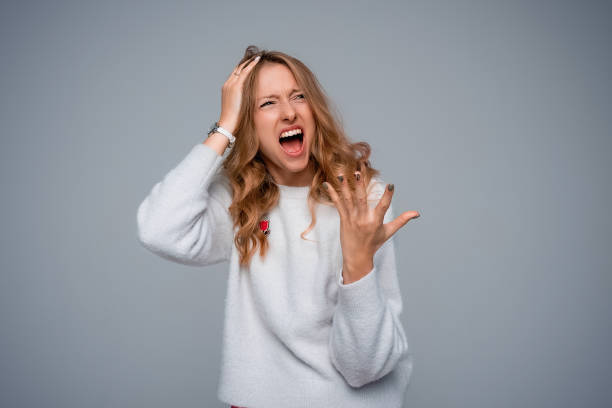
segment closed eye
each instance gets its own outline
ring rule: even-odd
[[[260,104],[260,107],[263,107],[267,105],[267,104],[271,104],[275,102],[272,101],[268,101],[264,102],[261,106]],[[305,99],[305,95],[304,94],[300,94],[296,96],[299,97],[301,98],[299,99]]]

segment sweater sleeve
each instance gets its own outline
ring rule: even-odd
[[[359,280],[348,284],[343,283],[341,273],[338,283],[338,299],[333,318],[329,342],[331,361],[351,387],[360,387],[381,378],[393,370],[402,359],[412,357],[409,351],[409,345],[400,318],[403,306],[396,268],[394,241],[392,236],[379,248],[374,257],[374,268]],[[388,222],[393,219],[392,204],[385,215],[384,222]],[[383,196],[380,190],[376,196]],[[379,203],[377,198],[373,205]]]
[[[165,175],[162,180],[155,184],[148,195],[139,206],[137,212],[137,221],[138,239],[145,248],[166,259],[186,265],[197,266],[211,265],[229,259],[233,242],[233,223],[228,210],[231,200],[231,188],[225,174],[219,171],[223,158],[207,145],[200,143],[192,148],[179,164]]]

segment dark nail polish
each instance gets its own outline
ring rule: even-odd
[[[342,175],[340,175],[339,174],[338,179],[340,182],[341,183],[342,183],[344,179]]]
[[[395,190],[394,189],[394,184],[389,184],[388,186],[388,190],[391,191]]]

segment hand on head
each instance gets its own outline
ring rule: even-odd
[[[245,79],[259,60],[259,56],[246,61],[236,66],[222,87],[222,106],[219,124],[233,134],[237,125],[242,101],[242,91]]]

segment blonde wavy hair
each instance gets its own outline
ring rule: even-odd
[[[243,87],[242,101],[238,124],[234,133],[236,140],[233,148],[223,163],[233,191],[233,197],[229,211],[237,231],[233,240],[239,252],[241,265],[247,266],[259,245],[260,256],[264,257],[268,249],[267,236],[259,229],[259,222],[265,214],[277,205],[280,196],[279,189],[266,167],[262,158],[254,124],[255,95],[257,75],[263,65],[274,63],[285,65],[292,73],[312,111],[315,123],[315,136],[313,140],[309,165],[314,167],[314,175],[308,196],[308,204],[312,220],[308,228],[300,234],[301,238],[307,240],[305,236],[316,224],[315,203],[334,205],[322,184],[327,181],[339,192],[340,186],[337,176],[343,174],[350,188],[354,192],[354,177],[347,177],[359,169],[361,163],[363,183],[368,186],[372,178],[378,175],[379,171],[371,167],[369,160],[371,150],[369,144],[365,142],[351,143],[343,130],[339,116],[331,111],[329,99],[315,76],[306,65],[296,58],[278,51],[260,50],[257,46],[249,45],[246,49],[240,63],[260,55],[261,59],[254,67],[245,80]]]

